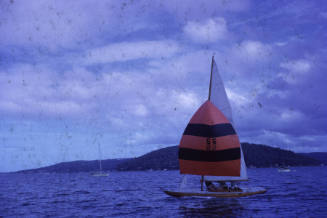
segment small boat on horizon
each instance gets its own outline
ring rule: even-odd
[[[102,160],[100,159],[98,160],[99,164],[99,171],[91,173],[92,176],[103,177],[109,176],[109,174],[103,171],[102,168],[102,162],[101,164]]]
[[[100,144],[98,144],[99,160],[98,159],[99,166],[99,170],[100,171],[94,172],[90,175],[100,177],[105,177],[109,175],[109,174],[103,171],[102,166],[102,154]]]
[[[291,169],[289,167],[283,166],[278,168],[278,172],[291,172]]]

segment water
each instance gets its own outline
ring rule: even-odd
[[[297,167],[291,172],[279,173],[275,168],[255,169],[248,169],[250,179],[248,186],[261,186],[268,189],[267,193],[250,197],[223,199],[187,197],[183,198],[176,198],[165,195],[161,190],[166,189],[174,189],[178,187],[181,181],[178,171],[125,172],[113,172],[107,177],[94,177],[87,173],[65,174],[48,174],[44,173],[28,174],[0,174],[0,216],[9,217],[40,217],[51,216],[70,217],[93,216],[122,217],[205,217],[219,216],[232,217],[327,217],[327,167]],[[191,186],[199,186],[199,182],[191,179],[187,182]]]

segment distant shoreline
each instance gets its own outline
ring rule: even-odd
[[[281,166],[288,166],[292,167],[299,166],[316,166],[327,165],[327,152],[297,153],[290,151],[265,145],[259,144],[242,143],[242,148],[244,153],[246,165],[250,168],[277,168]],[[113,159],[102,160],[102,165],[103,171],[140,171],[175,170],[179,170],[178,155],[178,146],[172,146],[152,151],[137,158]],[[83,160],[76,160],[78,161],[64,162],[40,168],[23,170],[12,172],[1,172],[4,173],[30,173],[34,172],[57,173],[67,173],[90,172],[98,171],[98,160],[93,160],[89,161]]]
[[[39,171],[35,171],[32,169],[30,170],[26,170],[11,172],[0,172],[0,175],[11,174],[71,174],[73,173],[80,174],[78,173],[87,174],[93,173],[91,171],[71,172],[55,172]],[[179,171],[179,169],[172,169],[162,170],[158,169],[154,170],[148,169],[150,170],[133,170],[125,171],[119,170],[103,171],[106,172],[124,173],[127,172],[152,172],[171,171]],[[317,165],[299,166],[290,166],[291,169],[296,168],[307,168],[314,167],[327,167],[327,165],[323,165],[325,164],[321,165]],[[277,169],[280,167],[246,167],[249,169],[270,169],[275,168],[273,169]]]

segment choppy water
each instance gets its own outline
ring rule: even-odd
[[[0,174],[0,216],[9,217],[20,217],[24,216],[33,217],[55,216],[70,217],[92,216],[123,217],[209,217],[216,216],[239,217],[327,217],[327,167],[299,167],[291,169],[294,171],[287,173],[279,173],[275,168],[263,169],[248,169],[250,180],[247,185],[263,186],[268,189],[267,193],[250,197],[225,199],[188,197],[184,198],[176,198],[165,195],[161,190],[176,188],[181,180],[178,171],[127,172],[113,172],[107,177],[94,177],[87,173],[65,174]],[[189,185],[199,185],[198,181],[189,180]]]

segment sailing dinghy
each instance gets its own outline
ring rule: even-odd
[[[109,174],[103,171],[102,166],[102,154],[100,145],[98,142],[98,148],[99,156],[100,156],[98,161],[99,165],[99,171],[97,172],[92,173],[92,176],[103,177],[107,177]]]
[[[201,175],[201,190],[188,190],[182,189],[171,191],[163,191],[167,194],[176,197],[191,196],[214,197],[242,197],[267,192],[264,188],[258,187],[242,188],[235,191],[228,191],[224,190],[218,191],[208,191],[203,189],[203,181],[218,182],[229,182],[244,181],[248,180],[246,167],[242,150],[237,134],[233,126],[232,112],[221,77],[220,76],[213,56],[212,58],[211,71],[208,100],[203,103],[193,116],[185,129],[179,145],[179,154],[178,154],[180,170],[180,174]]]
[[[107,177],[109,174],[105,172],[103,172],[102,167],[102,161],[103,160],[99,159],[99,171],[91,174],[93,175],[91,176],[103,177]]]

